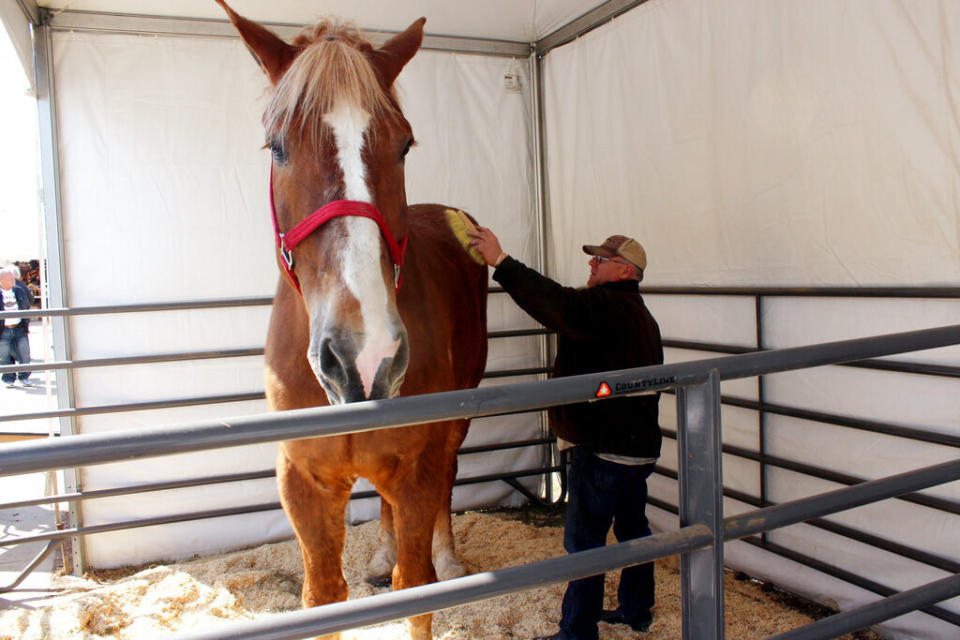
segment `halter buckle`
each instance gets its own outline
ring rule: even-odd
[[[294,259],[291,251],[286,250],[284,239],[284,234],[278,234],[279,238],[280,244],[279,248],[280,254],[287,266],[288,271],[292,270],[294,261]]]
[[[400,285],[401,270],[401,266],[397,264],[394,264],[395,286],[396,289],[399,289]]]

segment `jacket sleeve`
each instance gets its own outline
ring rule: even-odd
[[[501,284],[516,303],[532,317],[546,327],[566,336],[581,339],[593,338],[604,331],[603,314],[597,312],[596,305],[585,304],[589,291],[566,287],[528,267],[508,255],[493,273],[494,280]]]
[[[18,282],[17,285],[24,291],[27,302],[28,308],[32,306],[35,302],[35,298],[30,290],[29,286],[24,283]]]

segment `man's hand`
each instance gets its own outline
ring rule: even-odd
[[[498,266],[499,263],[506,254],[502,250],[497,236],[489,229],[478,225],[476,232],[469,232],[468,235],[471,239],[471,245],[479,251],[488,266]]]

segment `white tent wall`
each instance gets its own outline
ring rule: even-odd
[[[551,227],[555,274],[566,281],[583,281],[586,270],[568,248],[581,240],[624,228],[641,235],[649,246],[649,284],[894,284],[953,283],[960,279],[960,222],[957,218],[960,150],[957,108],[960,6],[952,2],[843,1],[799,2],[653,0],[545,57],[545,91]]]
[[[264,150],[260,120],[268,82],[238,38],[124,35],[80,32],[54,32],[53,57],[59,120],[63,232],[68,300],[71,307],[271,295],[278,280],[268,208],[269,153]],[[523,86],[530,86],[527,60],[423,51],[406,67],[398,82],[401,99],[418,141],[407,162],[408,201],[442,202],[469,211],[491,227],[509,229],[507,236],[527,261],[535,262],[537,244],[531,156],[532,125],[529,94],[506,91],[502,76],[509,66],[521,72]],[[263,346],[270,309],[265,306],[76,317],[71,322],[73,359]],[[95,406],[263,391],[262,356],[226,359],[81,369],[73,372],[77,406]],[[89,536],[86,540],[89,564],[99,568],[210,553],[291,535],[282,511],[268,512]],[[84,525],[273,502],[278,499],[273,479],[88,501],[83,508]],[[268,444],[87,468],[83,474],[84,490],[273,468],[276,446]],[[79,433],[125,430],[266,411],[263,400],[239,403],[93,415],[78,419]],[[466,445],[525,439],[540,434],[537,415],[476,420]],[[460,477],[538,467],[540,452],[531,449],[463,456]],[[487,370],[539,366],[535,340],[493,340]],[[454,508],[518,502],[518,494],[502,482],[457,488]],[[529,320],[501,296],[490,297],[490,330],[530,326]],[[370,500],[351,506],[351,520],[377,518],[379,508]],[[536,489],[537,478],[524,480]]]
[[[644,285],[888,285],[955,284],[960,278],[960,9],[956,2],[849,1],[771,2],[760,0],[652,0],[544,57],[544,88],[548,189],[550,272],[566,283],[583,284],[588,271],[579,245],[621,232],[641,239],[650,257]],[[828,367],[766,377],[764,393],[767,402],[955,434],[960,433],[957,380],[839,367]],[[952,324],[960,311],[956,301],[777,298],[763,301],[763,347],[774,348]],[[956,457],[956,449],[770,415],[766,424],[767,453],[871,479]],[[756,347],[753,298],[647,295],[647,301],[667,338]],[[944,576],[943,572],[802,524],[769,534],[770,541],[900,590]],[[958,561],[958,516],[893,499],[832,517],[836,522]],[[820,601],[848,608],[878,596],[742,543],[728,544],[728,564]],[[766,499],[781,502],[831,489],[836,485],[777,468],[767,468]],[[759,451],[758,417],[754,411],[723,407],[724,443]],[[882,626],[891,637],[944,638],[957,628],[924,614],[910,614]],[[759,498],[759,465],[724,455],[724,480],[727,486]],[[960,363],[957,348],[897,357],[953,365]],[[754,380],[723,383],[725,395],[756,400],[758,384]],[[676,505],[676,483],[661,477],[652,482],[651,495]],[[664,428],[676,429],[673,396],[661,402]],[[667,349],[667,361],[707,358],[713,354]],[[924,492],[957,500],[960,482]],[[652,507],[658,527],[675,527],[675,517]],[[668,439],[661,464],[675,466],[675,445]],[[728,516],[749,507],[727,499]],[[958,613],[960,598],[940,605]]]
[[[30,14],[31,9],[16,1],[0,2],[0,23],[5,29],[16,54],[23,67],[24,73],[32,89],[34,81],[34,67],[31,23],[35,20],[35,16]]]

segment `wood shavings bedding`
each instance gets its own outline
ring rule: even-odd
[[[169,636],[188,629],[210,628],[228,621],[250,620],[267,614],[298,609],[303,572],[297,543],[292,540],[202,559],[135,570],[98,572],[83,579],[66,576],[57,579],[63,593],[41,608],[0,610],[0,640],[128,640]],[[507,638],[530,638],[556,632],[564,584],[558,584],[436,613],[433,634],[439,640],[501,640]],[[454,516],[453,526],[460,558],[470,573],[484,572],[562,555],[562,527],[537,527],[496,514],[468,513]],[[726,575],[726,637],[744,640],[764,637],[808,623],[815,617],[769,597],[758,584]],[[636,638],[675,639],[680,637],[679,561],[674,557],[657,561],[657,603],[654,623],[648,634],[637,634],[624,626],[599,625],[601,640]],[[343,565],[352,599],[381,592],[364,581],[365,566],[377,546],[377,521],[347,528]],[[343,640],[406,640],[402,621],[343,633]],[[616,574],[607,574],[606,607],[615,607]],[[869,632],[843,638],[879,638]]]

